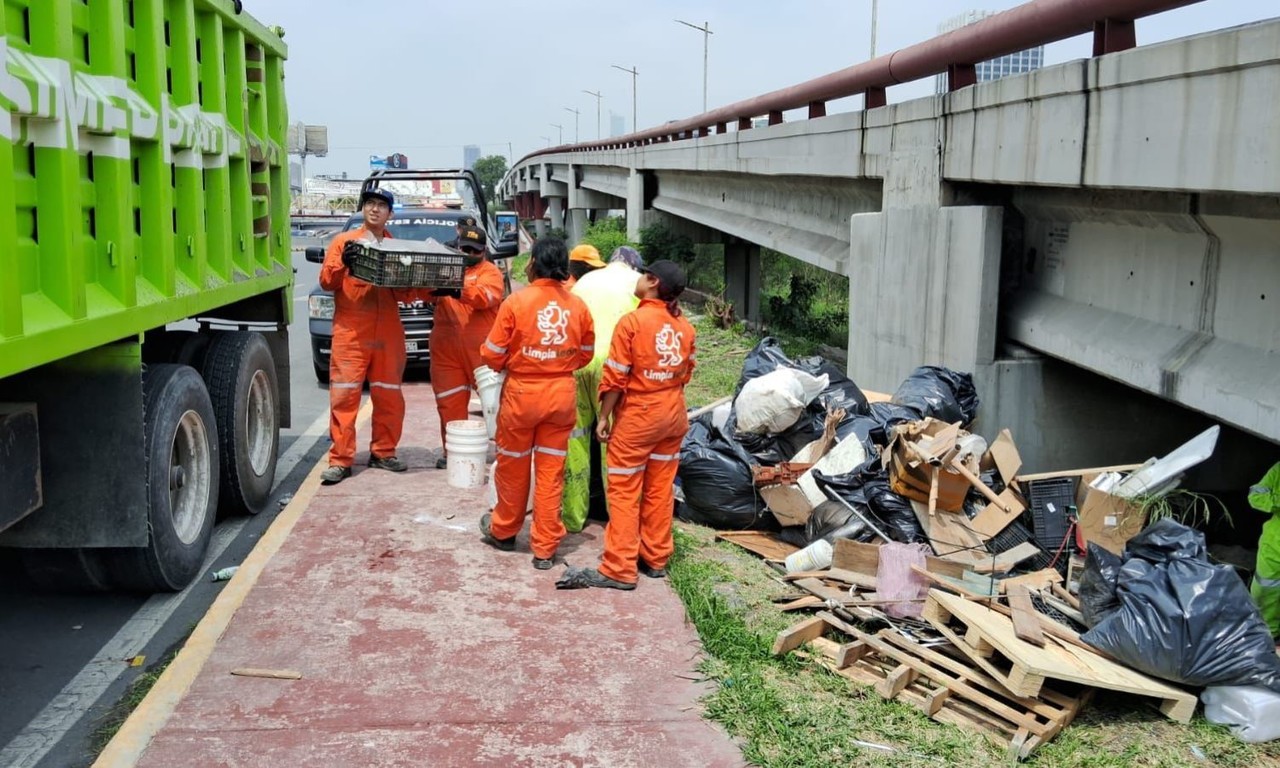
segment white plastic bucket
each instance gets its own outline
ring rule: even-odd
[[[494,480],[497,465],[496,461],[489,466],[488,475],[488,480],[487,499],[489,508],[491,509],[497,506],[497,493],[496,484]],[[530,467],[531,473],[530,488],[525,511],[527,512],[533,510],[536,475],[536,465],[531,460]]]
[[[458,488],[477,488],[485,483],[486,457],[489,441],[485,422],[477,420],[461,420],[449,422],[446,426],[447,479],[450,486]]]
[[[487,365],[482,365],[474,370],[473,374],[477,383],[477,388],[486,425],[489,439],[494,439],[496,435],[497,416],[503,383],[505,379],[505,372],[501,373],[495,371]]]
[[[824,539],[818,539],[806,547],[793,553],[785,558],[785,568],[788,574],[794,573],[823,570],[831,565],[833,554],[833,546]]]

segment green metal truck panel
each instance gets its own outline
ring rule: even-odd
[[[288,213],[289,201],[283,63],[287,52],[280,35],[234,9],[231,0],[4,0],[0,26],[0,194],[0,378],[187,318],[201,316],[253,296],[285,291],[278,305],[285,323],[293,303],[287,299],[292,277]]]

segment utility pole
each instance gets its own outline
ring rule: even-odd
[[[870,55],[869,59],[874,59],[876,55],[878,16],[878,0],[872,0],[871,34],[870,49]]]
[[[602,94],[599,92],[595,92],[583,89],[583,92],[596,98],[597,102],[597,134],[596,139],[599,140],[602,138],[601,129],[601,106]]]
[[[575,131],[574,135],[575,143],[579,143],[579,132],[578,128],[579,120],[579,110],[575,108],[564,107],[565,110],[574,114],[575,116],[575,123],[574,127]]]
[[[633,78],[633,132],[638,131],[637,112],[637,97],[636,99],[638,71],[634,65],[629,69],[616,65],[611,65],[612,67],[631,74]]]
[[[703,79],[703,112],[706,113],[708,106],[708,59],[709,37],[713,33],[709,28],[709,22],[704,22],[704,26],[699,26],[677,19],[675,21],[678,23],[699,31],[704,33],[704,56]]]
[[[563,126],[559,124],[548,124],[552,127],[556,127],[558,130],[558,141],[557,146],[563,145]]]

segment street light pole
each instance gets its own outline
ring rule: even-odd
[[[602,94],[599,92],[595,92],[583,89],[583,92],[596,98],[597,102],[597,134],[596,139],[599,140],[602,138],[601,129],[601,104]]]
[[[611,65],[612,67],[631,74],[633,78],[633,132],[638,131],[637,112],[637,96],[636,98],[638,71],[634,65],[629,69],[616,65]]]
[[[691,23],[676,19],[677,23],[684,25],[704,33],[703,102],[703,112],[706,113],[708,106],[708,91],[707,87],[708,77],[708,59],[709,37],[713,33],[709,28],[709,22],[704,22],[704,26],[698,26]]]
[[[557,146],[563,145],[563,126],[559,124],[548,124],[552,127],[556,127],[559,131],[558,136],[558,141]]]
[[[870,55],[869,59],[874,59],[876,55],[878,16],[878,0],[872,0],[871,34],[870,51]]]
[[[579,110],[575,108],[564,107],[565,110],[574,114],[575,116],[575,135],[575,143],[579,143],[579,133],[578,126]]]

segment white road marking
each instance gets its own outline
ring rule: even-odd
[[[209,568],[226,550],[248,523],[246,517],[215,527],[200,577],[180,593],[158,594],[147,600],[142,606],[59,693],[0,753],[0,764],[12,768],[27,768],[36,765],[55,747],[119,677],[129,669],[125,661],[137,655],[167,622],[197,583],[205,577]],[[330,416],[326,408],[298,437],[278,460],[273,493],[296,466],[327,432]]]

